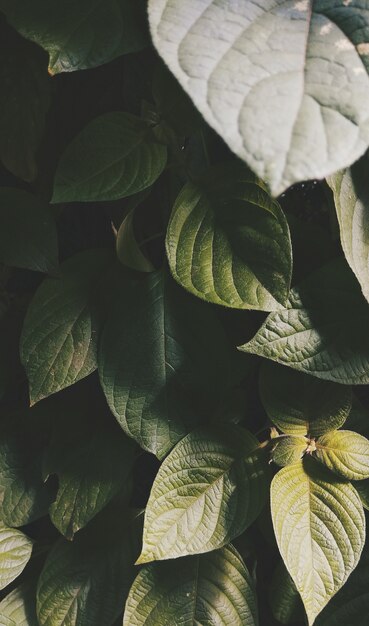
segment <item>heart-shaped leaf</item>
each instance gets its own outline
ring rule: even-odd
[[[369,478],[369,440],[365,437],[349,430],[337,430],[339,431],[330,432],[320,437],[316,443],[316,457],[330,469],[340,475],[351,480],[360,480]]]
[[[4,588],[19,576],[27,564],[31,556],[33,543],[27,536],[20,531],[0,524],[0,589]]]

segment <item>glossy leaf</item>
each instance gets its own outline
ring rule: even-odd
[[[253,339],[239,348],[243,351],[256,354],[323,379],[346,384],[369,384],[369,325],[368,306],[351,271],[341,258],[327,265],[311,275],[298,287],[291,291],[288,308],[270,314]]]
[[[0,602],[0,620],[1,626],[7,626],[6,622],[3,623],[5,619],[9,619],[17,626],[39,626],[36,614],[36,586],[33,582],[24,583],[12,591]]]
[[[369,478],[369,440],[365,437],[349,430],[338,430],[340,431],[331,432],[320,437],[316,443],[317,449],[315,454],[318,459],[334,472],[342,476],[351,480],[360,480]]]
[[[302,2],[279,0],[258,4],[251,0],[242,2],[209,0],[149,0],[149,14],[152,37],[157,50],[210,125],[221,135],[233,152],[246,161],[252,170],[268,183],[274,195],[278,195],[295,182],[315,178],[321,178],[351,164],[363,154],[369,145],[369,122],[366,106],[369,95],[367,40],[365,29],[369,24],[368,14],[360,0],[350,0],[345,6],[342,1],[306,0]],[[336,85],[345,85],[345,92]]]
[[[4,588],[19,576],[27,564],[31,556],[33,543],[27,536],[20,531],[0,524],[0,589]]]
[[[206,179],[199,183],[188,183],[181,191],[174,205],[167,232],[166,243],[167,254],[172,274],[178,282],[192,293],[207,301],[232,307],[271,310],[278,308],[278,302],[285,304],[288,296],[292,267],[292,255],[289,231],[286,219],[278,203],[270,198],[264,187],[247,169],[236,165],[232,168],[215,168],[208,173]]]
[[[92,120],[73,140],[62,155],[55,175],[53,201],[57,203],[77,201],[87,202],[118,199],[135,194],[152,185],[163,171],[167,157],[166,147],[154,141],[150,129],[145,122],[130,114],[122,112],[115,112],[105,114]]]
[[[265,360],[260,369],[259,387],[262,403],[270,419],[282,432],[293,435],[304,435],[308,434],[315,437],[327,432],[340,428],[344,423],[351,410],[351,387],[344,385],[339,385],[328,381],[324,381]]]
[[[304,454],[307,450],[309,445],[309,441],[306,437],[298,435],[292,435],[290,436],[283,436],[277,439],[274,447],[272,451],[272,460],[281,467],[287,466],[300,461]]]
[[[245,430],[230,425],[214,430],[197,430],[182,439],[164,461],[155,479],[146,510],[142,553],[138,562],[142,563],[211,551],[221,547],[243,532],[256,518],[264,505],[268,486],[268,466],[258,447],[258,441]]]
[[[302,462],[286,467],[279,471],[272,482],[271,493],[271,509],[274,528],[279,549],[288,570],[302,598],[308,617],[309,625],[313,624],[317,616],[328,602],[343,585],[359,561],[365,540],[365,521],[364,512],[358,494],[350,484],[332,478],[311,459],[306,459]]]
[[[55,272],[58,264],[58,247],[56,227],[54,218],[50,210],[36,197],[22,190],[2,187],[0,191],[0,261],[7,265],[17,267],[29,269],[41,272]]]
[[[97,289],[113,259],[109,250],[89,250],[67,260],[61,267],[61,278],[48,279],[43,282],[32,299],[25,320],[20,344],[21,358],[29,380],[31,404],[66,387],[87,376],[96,369],[97,334],[99,327],[99,317],[93,302],[97,299]]]
[[[0,8],[6,15],[11,23],[23,36],[32,40],[46,50],[50,56],[49,66],[52,73],[65,72],[91,68],[106,63],[123,54],[142,49],[146,43],[143,8],[142,2],[135,0],[110,0],[102,2],[98,0],[81,0],[74,2],[67,0],[34,0],[31,6],[27,0],[0,0]]]
[[[188,557],[175,561],[149,564],[140,571],[133,584],[128,597],[124,617],[123,626],[156,626],[160,624],[180,624],[184,626],[192,626],[196,624],[205,624],[209,626],[218,626],[222,624],[231,624],[235,626],[257,626],[258,622],[256,604],[252,580],[238,552],[231,545],[210,553]]]

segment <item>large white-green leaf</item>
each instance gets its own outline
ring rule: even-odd
[[[27,564],[31,556],[33,543],[27,536],[20,531],[0,524],[0,589],[4,588],[20,575]]]
[[[351,388],[346,385],[339,385],[329,381],[324,381],[268,361],[263,361],[260,371],[259,386],[262,403],[270,419],[282,432],[294,435],[309,435],[316,437],[326,432],[340,428],[344,423],[351,410]]]
[[[140,50],[146,43],[144,15],[144,6],[141,0],[63,0],[33,0],[31,4],[26,0],[0,0],[0,8],[6,15],[11,23],[23,36],[32,40],[45,49],[50,55],[49,65],[52,73],[65,72],[91,68],[108,62],[120,55]]]
[[[152,185],[160,175],[166,165],[167,155],[166,147],[155,141],[147,124],[133,115],[122,112],[113,112],[97,117],[84,128],[73,140],[62,155],[55,176],[53,202],[91,201],[114,200],[135,194]]]
[[[117,286],[116,301],[103,331],[99,351],[99,373],[102,386],[110,408],[127,434],[132,437],[145,449],[162,458],[174,444],[205,418],[209,418],[218,406],[219,399],[229,383],[230,372],[229,351],[223,330],[213,311],[178,287],[164,272],[155,272],[137,281],[122,280]]]
[[[175,202],[167,230],[166,243],[167,254],[172,274],[179,283],[195,295],[210,302],[238,308],[273,310],[281,303],[285,306],[289,291],[292,267],[292,251],[287,221],[278,203],[270,197],[262,184],[246,168],[236,165],[232,168],[215,168],[209,171],[202,182],[186,184]]]
[[[273,523],[278,546],[287,568],[302,598],[308,617],[309,625],[313,624],[317,616],[333,596],[343,585],[358,563],[365,541],[365,516],[359,496],[353,487],[347,482],[341,482],[322,468],[312,459],[306,459],[302,462],[283,468],[273,479],[271,489],[271,507]]]
[[[124,616],[123,626],[157,626],[161,624],[188,626],[204,624],[208,626],[257,626],[258,622],[256,602],[252,580],[248,571],[237,551],[231,545],[207,554],[186,557],[178,561],[170,561],[146,565],[138,574],[131,588],[127,601]]]
[[[1,626],[7,626],[5,620],[6,619],[12,620],[16,626],[39,626],[36,614],[36,581],[24,583],[9,593],[0,603],[0,622]]]
[[[351,480],[361,480],[369,478],[369,440],[365,437],[349,430],[340,430],[327,433],[320,437],[316,443],[317,448],[315,454],[318,459],[333,471],[338,474]]]
[[[24,323],[20,346],[21,359],[29,380],[31,403],[35,403],[43,398],[69,386],[93,372],[97,365],[96,358],[99,323],[99,316],[94,305],[98,295],[98,285],[103,281],[104,275],[112,261],[112,256],[109,250],[89,250],[67,260],[60,268],[61,277],[45,280],[36,292],[29,307]]]
[[[139,563],[207,552],[219,548],[228,543],[254,521],[265,502],[268,485],[268,466],[265,458],[258,449],[258,441],[247,431],[232,425],[225,425],[216,429],[196,430],[180,441],[164,461],[154,481],[145,515],[143,547]]]
[[[252,340],[239,348],[243,351],[256,354],[320,378],[346,384],[369,384],[369,307],[353,274],[342,258],[325,266],[311,275],[300,286],[293,289],[290,294],[288,308],[271,313]]]
[[[252,170],[267,182],[275,196],[297,181],[323,177],[349,165],[360,157],[369,145],[369,118],[366,104],[369,98],[369,38],[367,32],[369,17],[366,3],[361,0],[266,0],[260,3],[248,0],[149,0],[149,14],[152,37],[158,51],[211,126],[219,133],[234,152],[248,163]]]

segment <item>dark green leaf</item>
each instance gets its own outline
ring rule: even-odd
[[[274,571],[269,594],[269,600],[274,618],[281,624],[287,624],[294,623],[298,621],[302,623],[304,611],[300,596],[282,560]]]
[[[116,246],[117,254],[118,258],[123,265],[132,269],[143,272],[150,272],[155,270],[152,264],[143,253],[136,239],[134,228],[134,210],[132,210],[124,219],[117,233]]]

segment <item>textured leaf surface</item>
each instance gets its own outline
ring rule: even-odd
[[[359,561],[365,540],[365,521],[364,512],[358,494],[350,484],[333,479],[310,458],[303,462],[283,468],[272,481],[271,494],[271,505],[273,524],[279,549],[289,572],[302,598],[311,626],[317,616],[333,596],[343,585]]]
[[[26,0],[0,0],[0,9],[5,13],[12,24],[23,36],[32,40],[47,50],[50,56],[49,64],[52,73],[65,72],[91,68],[108,62],[122,54],[137,51],[144,47],[146,41],[143,17],[143,4],[137,0],[80,0],[76,2],[69,0],[33,0],[32,5]]]
[[[51,212],[39,199],[22,190],[2,187],[0,191],[0,261],[10,266],[24,268],[42,272],[55,272],[58,262],[58,245],[55,221]]]
[[[29,560],[31,556],[33,543],[27,536],[20,531],[0,524],[0,589],[4,588],[20,575]]]
[[[309,435],[316,437],[326,432],[340,428],[344,423],[351,410],[351,387],[321,380],[268,361],[263,361],[260,371],[259,386],[262,403],[270,419],[282,432],[294,435]]]
[[[269,600],[272,612],[275,619],[282,624],[288,624],[297,622],[302,623],[304,611],[299,594],[282,560],[274,571],[270,587]]]
[[[2,622],[6,619],[12,620],[16,626],[39,626],[36,614],[36,585],[32,582],[30,583],[24,583],[9,593],[0,603],[0,622],[1,626],[8,626]]]
[[[69,259],[62,265],[60,278],[45,280],[38,289],[29,307],[24,324],[20,345],[21,359],[28,375],[31,402],[35,403],[43,398],[64,388],[87,376],[96,369],[97,334],[99,326],[99,317],[93,304],[97,296],[97,288],[112,260],[110,250],[90,250]]]
[[[366,104],[369,98],[368,57],[367,51],[369,18],[366,5],[359,0],[342,1],[314,0],[269,0],[265,2],[223,0],[149,0],[149,14],[152,37],[156,48],[210,125],[220,134],[234,152],[246,161],[254,172],[267,182],[275,196],[296,181],[323,177],[357,160],[365,151],[369,143],[369,119]]]
[[[180,624],[184,626],[193,626],[197,624],[205,624],[209,626],[254,626],[258,624],[257,611],[252,580],[240,556],[231,545],[210,553],[188,557],[175,561],[149,564],[140,571],[133,584],[128,597],[124,617],[123,626],[156,626],[160,624]]]
[[[306,437],[297,435],[292,435],[290,436],[284,436],[278,439],[272,452],[272,458],[275,463],[281,467],[287,466],[300,461],[303,455],[306,451],[310,442]]]
[[[210,302],[237,308],[248,308],[266,310],[274,310],[278,306],[277,302],[285,304],[288,296],[292,267],[292,255],[289,231],[286,219],[278,203],[270,198],[263,185],[245,168],[237,167],[211,170],[201,184],[188,183],[181,191],[174,205],[167,232],[166,241],[167,254],[172,273],[178,282],[195,295]]]
[[[61,157],[55,176],[53,202],[91,201],[114,200],[135,194],[153,184],[165,167],[167,156],[166,147],[155,142],[147,125],[137,117],[123,112],[114,112],[105,114],[93,120],[71,142]]]
[[[191,433],[179,442],[163,463],[154,481],[145,515],[143,548],[139,563],[207,552],[222,547],[242,532],[254,521],[264,504],[268,485],[268,467],[265,459],[258,450],[258,441],[248,432],[230,425],[214,430],[199,430]]]
[[[360,480],[369,478],[369,440],[365,437],[349,430],[341,430],[328,433],[318,439],[317,444],[316,457],[330,469],[336,473],[351,480]]]
[[[155,272],[136,282],[122,282],[118,287],[116,302],[104,329],[99,351],[99,373],[102,386],[110,408],[127,434],[134,438],[143,448],[161,457],[165,455],[178,440],[185,435],[204,418],[210,416],[217,405],[219,396],[228,383],[230,374],[229,351],[222,328],[212,311],[181,289],[164,272]]]
[[[363,297],[358,284],[344,260],[340,259],[331,263],[314,273],[299,286],[291,291],[288,308],[270,314],[265,322],[253,339],[239,349],[256,354],[320,378],[346,384],[367,384],[369,380],[369,325],[368,304]]]

